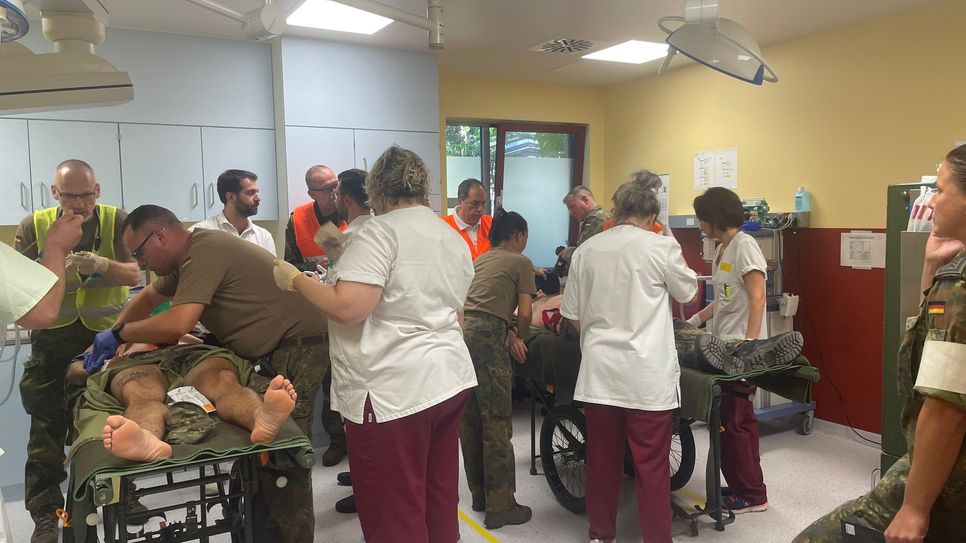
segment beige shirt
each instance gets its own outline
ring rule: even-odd
[[[298,293],[281,291],[275,285],[273,274],[273,258],[271,254],[257,246],[225,232],[199,229],[191,233],[185,254],[179,269],[156,280],[153,285],[160,294],[173,297],[173,304],[198,303],[205,305],[200,320],[203,325],[214,333],[227,347],[246,358],[252,358],[272,352],[281,340],[324,335],[326,331],[326,320]]]
[[[496,247],[478,257],[474,264],[474,278],[469,290],[464,308],[467,311],[481,311],[491,314],[509,322],[517,305],[519,294],[536,295],[536,289],[532,263],[529,258],[521,254]]]

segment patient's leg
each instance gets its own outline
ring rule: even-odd
[[[163,441],[167,409],[164,403],[168,382],[158,367],[153,365],[142,365],[121,370],[111,381],[111,394],[125,406],[124,416],[116,415],[109,416],[103,431],[103,444],[114,455],[128,460],[149,461],[171,457],[171,447]]]
[[[206,359],[193,368],[185,377],[185,383],[194,387],[213,402],[221,419],[250,431],[252,443],[266,443],[272,441],[295,406],[296,394],[290,381],[281,376],[276,376],[271,382],[262,399],[254,391],[242,386],[239,382],[235,364],[224,358],[214,357]]]

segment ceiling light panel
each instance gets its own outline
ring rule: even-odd
[[[370,35],[380,30],[392,22],[391,19],[329,0],[307,0],[290,15],[285,22],[289,25]]]
[[[583,56],[584,59],[609,61],[636,64],[641,64],[664,57],[667,53],[667,43],[648,42],[635,40],[630,40],[620,44],[589,54]]]

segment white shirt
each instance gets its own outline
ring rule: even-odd
[[[57,276],[52,272],[42,265],[22,255],[7,244],[0,242],[0,283],[3,287],[0,291],[0,324],[12,324],[19,320],[35,306],[50,290],[57,283]]]
[[[748,295],[744,285],[743,276],[750,272],[757,270],[767,275],[767,263],[756,240],[744,232],[740,231],[722,253],[722,245],[718,246],[713,263],[712,280],[714,287],[714,314],[709,327],[709,332],[724,339],[745,339],[746,335],[749,310]],[[763,315],[759,339],[768,338]]]
[[[681,303],[691,300],[697,292],[696,274],[685,263],[681,249],[675,238],[663,236],[629,225],[619,225],[587,239],[573,254],[561,312],[567,318],[580,322],[580,342],[582,357],[574,399],[600,404],[640,410],[659,411],[674,409],[680,405],[679,370],[669,299],[669,295]]]
[[[465,232],[470,238],[475,246],[477,245],[480,226],[479,222],[474,225],[470,225],[462,220],[458,214],[454,212],[453,215],[457,226],[460,230]]]
[[[364,223],[374,216],[370,214],[365,214],[357,217],[347,224],[346,228],[343,233],[347,236],[350,236],[354,233],[358,232],[362,227]]]
[[[261,247],[270,252],[273,256],[277,256],[276,247],[272,234],[267,230],[255,224],[248,218],[248,227],[239,234],[238,230],[229,221],[223,212],[215,216],[194,224],[188,229],[192,231],[196,228],[225,231]]]
[[[361,229],[355,233],[333,271],[335,283],[341,280],[382,286],[384,290],[377,306],[362,324],[350,326],[330,321],[329,328],[332,377],[332,409],[354,423],[362,423],[366,397],[370,398],[376,422],[385,422],[417,413],[440,403],[477,384],[474,369],[458,321],[474,272],[469,250],[464,240],[428,207],[416,206],[394,210],[367,220]]]

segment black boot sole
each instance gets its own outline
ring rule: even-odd
[[[729,354],[723,341],[719,338],[710,334],[706,334],[696,338],[696,345],[700,353],[709,364],[728,375],[736,375],[745,372],[745,362]]]
[[[803,338],[800,332],[795,331],[783,334],[764,340],[757,340],[745,342],[736,349],[734,356],[743,360],[746,367],[752,370],[759,370],[774,366],[788,364],[797,358],[801,353],[803,345]]]

